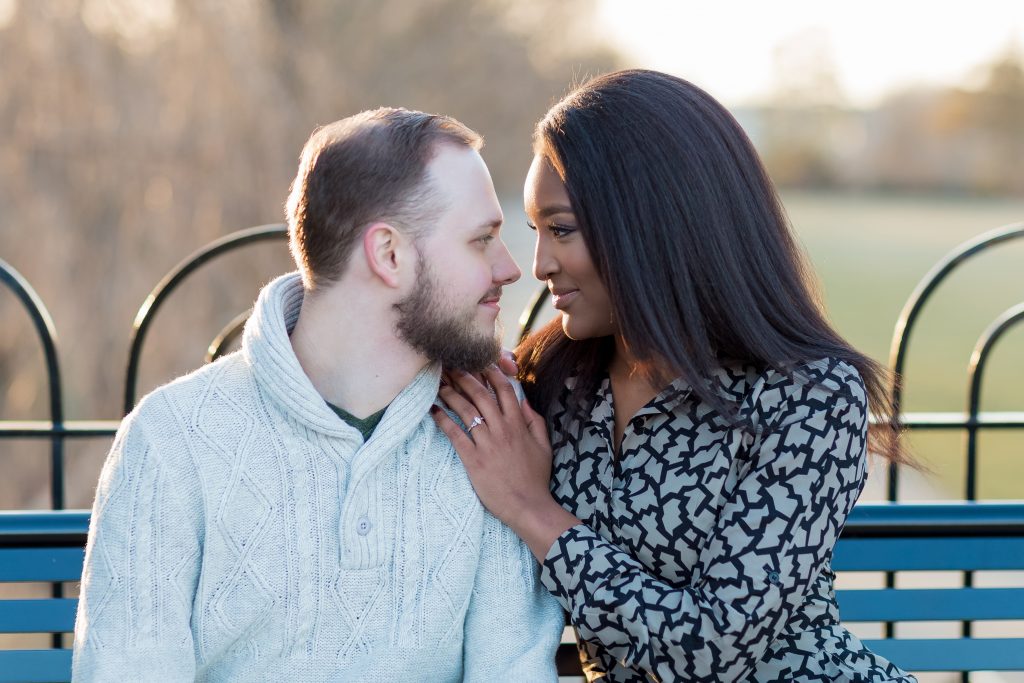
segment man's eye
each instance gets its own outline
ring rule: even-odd
[[[486,234],[488,235],[481,236],[478,241],[485,245],[488,244],[494,240],[494,235],[490,234]]]

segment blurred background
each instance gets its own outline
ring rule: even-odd
[[[0,0],[0,255],[34,285],[56,322],[68,420],[120,418],[130,330],[135,313],[161,277],[196,248],[240,228],[278,222],[302,144],[315,127],[370,107],[390,105],[447,113],[479,131],[506,215],[505,238],[525,273],[503,300],[506,340],[514,343],[518,313],[539,285],[530,275],[533,235],[525,227],[521,198],[533,124],[575,81],[614,68],[653,67],[693,80],[727,105],[749,133],[780,189],[793,225],[819,275],[825,304],[838,329],[862,350],[885,362],[898,313],[920,278],[951,248],[980,233],[1024,218],[1024,3],[978,0],[949,11],[927,2],[656,2],[647,0]],[[965,265],[939,289],[915,330],[906,371],[906,410],[963,411],[967,361],[978,334],[1001,312],[1024,299],[1024,244],[1010,244]],[[201,364],[207,344],[227,322],[250,306],[261,284],[292,267],[283,241],[244,248],[199,272],[160,310],[143,354],[138,395]],[[0,419],[48,419],[43,355],[28,317],[8,291],[0,291]],[[48,507],[48,442],[4,439],[0,445],[0,509]],[[910,437],[934,475],[906,478],[901,496],[910,499],[959,498],[963,487],[962,434],[954,431]],[[1024,433],[988,432],[982,434],[979,492],[984,498],[1024,498]],[[984,410],[1024,410],[1024,328],[1003,339],[991,360],[981,398]],[[67,442],[67,507],[88,507],[109,439]],[[868,497],[882,496],[876,482]]]

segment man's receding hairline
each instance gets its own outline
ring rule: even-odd
[[[417,190],[427,200],[435,203],[433,209],[436,215],[443,212],[449,208],[449,202],[442,199],[440,192],[434,181],[434,175],[431,169],[431,163],[437,159],[441,151],[446,147],[456,151],[473,153],[482,159],[479,150],[472,146],[445,139],[440,139],[432,142],[426,162],[423,167],[422,177]]]

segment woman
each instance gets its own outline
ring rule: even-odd
[[[869,651],[839,624],[829,563],[835,541],[865,482],[866,447],[895,462],[905,462],[897,442],[899,425],[887,418],[867,432],[868,402],[881,416],[889,413],[884,370],[840,338],[823,317],[777,196],[753,148],[732,116],[710,96],[682,79],[647,71],[624,71],[593,79],[556,104],[538,125],[525,197],[530,226],[537,231],[534,275],[547,283],[560,316],[517,348],[520,376],[533,407],[519,404],[508,381],[495,368],[484,374],[498,401],[470,375],[453,376],[440,395],[471,429],[465,434],[440,410],[434,417],[452,439],[484,504],[525,540],[543,566],[542,579],[571,615],[588,679],[612,682],[699,680],[810,681],[913,681],[913,677]]]

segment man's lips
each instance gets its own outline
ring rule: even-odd
[[[495,308],[500,308],[499,304],[501,295],[501,291],[496,293],[490,293],[478,302],[479,304]]]
[[[555,288],[551,288],[552,302],[553,307],[562,311],[571,304],[579,294],[579,289]]]

